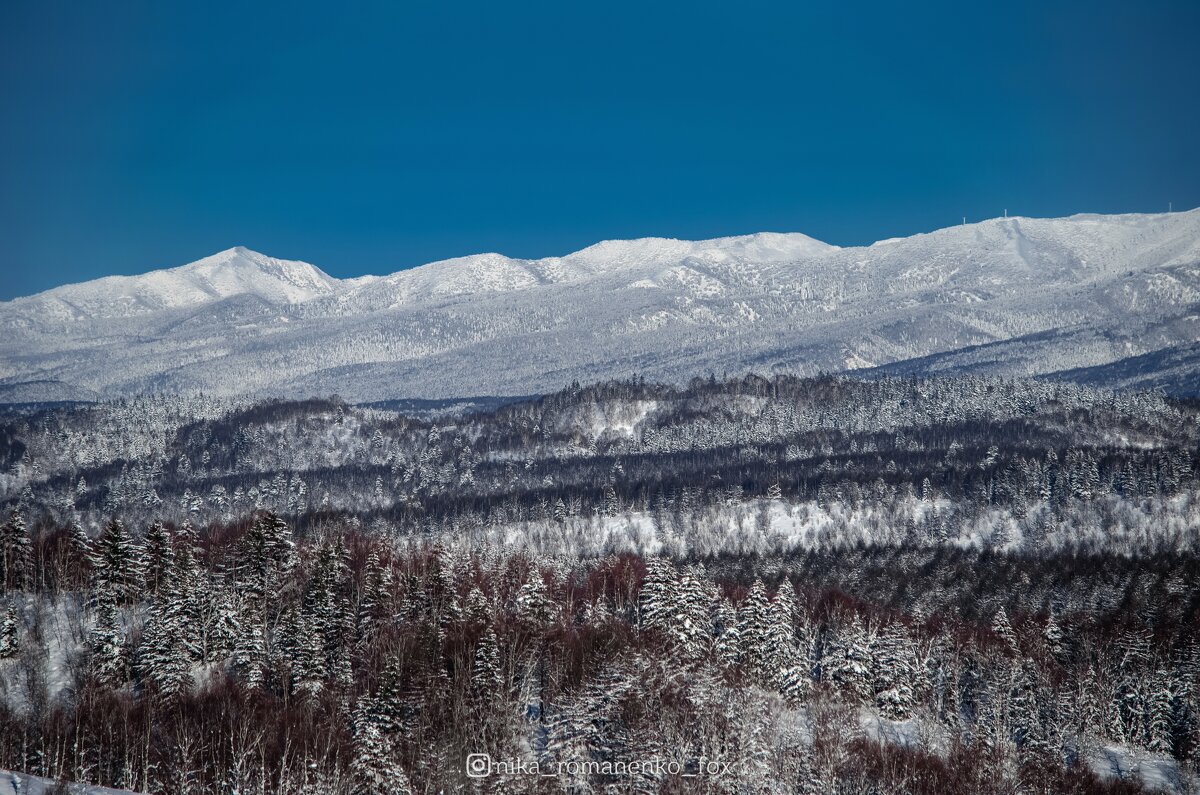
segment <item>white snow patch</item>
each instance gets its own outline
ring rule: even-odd
[[[22,773],[0,770],[0,795],[45,795],[53,790],[57,783],[50,779],[31,776]],[[68,792],[72,795],[130,795],[131,791],[106,788],[72,781],[68,786]]]

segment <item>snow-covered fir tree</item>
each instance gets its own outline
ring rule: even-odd
[[[8,603],[0,614],[0,659],[14,657],[20,649],[20,621],[13,606]]]
[[[20,511],[14,510],[0,527],[0,583],[5,591],[23,589],[32,575],[32,550],[24,519]]]
[[[95,591],[99,600],[110,602],[114,605],[128,605],[140,595],[143,581],[142,576],[143,563],[142,552],[122,521],[113,518],[105,526],[93,545],[92,571]]]

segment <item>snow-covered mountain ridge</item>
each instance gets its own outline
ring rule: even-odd
[[[640,373],[649,378],[679,380],[710,372],[867,370],[1076,376],[1095,382],[1120,371],[1120,385],[1152,384],[1189,392],[1197,379],[1172,351],[1200,341],[1200,210],[1168,214],[995,219],[857,247],[836,248],[801,234],[765,233],[695,242],[660,238],[602,242],[566,256],[530,260],[483,254],[436,262],[384,276],[339,280],[304,262],[281,260],[236,247],[181,267],[70,285],[0,304],[0,400],[21,400],[28,394],[117,396],[156,390],[293,395],[337,393],[354,400],[529,394],[580,381]],[[1137,356],[1137,370],[1112,365]],[[1170,362],[1170,373],[1157,373],[1156,361]]]
[[[273,302],[296,303],[336,290],[340,282],[307,263],[275,259],[239,246],[225,250],[187,265],[134,276],[116,276],[55,288],[27,298],[19,298],[4,305],[6,310],[29,315],[31,325],[43,320],[49,323],[104,318],[119,318],[187,308],[239,295],[254,295]]]

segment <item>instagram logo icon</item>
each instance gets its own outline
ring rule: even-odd
[[[485,753],[474,753],[468,755],[466,759],[466,772],[468,777],[475,778],[485,778],[490,774],[491,764],[490,756]]]

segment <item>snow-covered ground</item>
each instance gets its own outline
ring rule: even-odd
[[[54,792],[58,782],[48,779],[35,777],[16,772],[0,770],[0,795],[48,795]],[[67,792],[71,795],[118,795],[131,793],[127,790],[119,790],[89,785],[81,783],[68,783]]]
[[[58,602],[43,602],[28,598],[22,600],[17,610],[28,615],[25,624],[30,625],[33,611],[40,611],[40,630],[43,641],[39,647],[43,655],[36,663],[39,667],[38,686],[44,686],[46,696],[52,699],[56,698],[72,685],[69,662],[73,656],[82,653],[87,630],[80,622],[85,614],[75,602],[76,597],[63,596]],[[0,660],[0,701],[18,712],[27,709],[30,695],[21,657]]]
[[[927,373],[989,372],[1017,376],[1072,371],[1084,380],[1156,384],[1158,369],[1171,369],[1165,387],[1188,389],[1192,348],[1200,337],[1200,210],[1160,215],[1076,216],[1061,219],[999,218],[863,247],[837,248],[800,234],[766,233],[696,242],[656,238],[604,242],[562,257],[523,261],[492,253],[441,261],[388,276],[338,280],[303,262],[278,260],[239,247],[190,264],[133,277],[111,277],[0,303],[0,401],[82,399],[161,390],[251,395],[339,394],[354,401],[543,393],[570,384],[638,374],[671,382],[716,373],[788,371],[804,374],[878,368]]]
[[[1083,758],[1088,768],[1102,779],[1116,779],[1137,782],[1150,791],[1182,794],[1196,791],[1200,782],[1181,771],[1177,761],[1166,755],[1159,755],[1121,745],[1104,745],[1088,751]],[[865,736],[873,741],[913,748],[922,748],[941,754],[952,739],[943,725],[915,716],[903,721],[890,720],[869,709],[863,708],[859,714],[859,727]]]
[[[1123,746],[1107,745],[1090,752],[1085,759],[1088,767],[1100,777],[1106,779],[1120,779],[1138,782],[1152,792],[1185,793],[1195,792],[1200,782],[1182,773],[1176,760],[1164,755],[1156,755]]]

